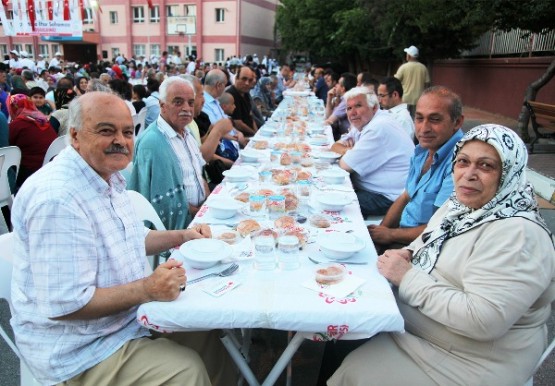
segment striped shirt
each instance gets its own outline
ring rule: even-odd
[[[192,134],[186,129],[183,137],[176,132],[160,115],[157,120],[157,128],[165,135],[178,159],[183,175],[183,183],[185,186],[188,203],[194,206],[199,206],[204,202],[206,195],[202,174],[203,167],[206,163],[202,156],[200,149]]]

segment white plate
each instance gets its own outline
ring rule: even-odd
[[[252,176],[252,171],[246,168],[236,167],[223,171],[222,173],[225,177],[229,179],[229,182],[235,183],[238,182],[245,182],[249,180]]]
[[[332,160],[337,159],[341,157],[341,155],[332,151],[328,151],[324,152],[321,152],[313,154],[314,157],[322,159]]]
[[[259,131],[260,134],[265,137],[270,137],[277,133],[277,129],[272,127],[262,127]]]
[[[240,155],[244,162],[258,162],[259,158],[261,158],[262,154],[255,150],[249,149],[245,149],[240,152]]]
[[[327,137],[313,137],[309,139],[309,143],[312,145],[319,146],[324,146],[328,145],[329,142]]]
[[[179,249],[179,251],[190,267],[197,269],[205,269],[214,266],[223,260],[229,258],[233,251],[230,245],[220,240],[203,238],[205,239],[197,239],[186,242]]]
[[[321,233],[317,239],[317,244],[325,256],[331,259],[339,260],[348,258],[365,247],[365,242],[354,234],[342,233],[333,234],[333,237],[325,233]]]
[[[227,219],[233,217],[236,213],[244,204],[241,202],[230,197],[214,197],[208,201],[206,205],[207,205],[209,209],[212,216],[217,219]]]
[[[332,192],[324,192],[317,195],[316,199],[317,201],[323,209],[331,211],[341,211],[345,206],[349,204],[354,200],[350,197],[343,193],[339,192],[335,192],[331,191]]]

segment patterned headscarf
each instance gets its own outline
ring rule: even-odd
[[[502,162],[502,168],[500,182],[495,196],[487,203],[479,209],[472,209],[462,204],[457,198],[455,191],[451,196],[448,202],[449,209],[438,228],[426,233],[422,236],[425,243],[415,254],[412,261],[413,265],[421,268],[429,273],[433,270],[440,254],[443,243],[448,239],[489,222],[512,217],[520,217],[525,218],[537,224],[551,234],[539,212],[533,189],[526,177],[525,168],[527,164],[528,155],[526,146],[515,132],[501,125],[485,124],[474,128],[468,132],[464,136],[457,144],[454,151],[454,159],[467,141],[477,140],[482,141],[494,147],[498,153]]]
[[[37,109],[34,103],[24,94],[16,94],[10,96],[9,99],[8,108],[12,121],[19,120],[23,120],[34,123],[40,130],[45,130],[50,127],[51,127],[47,117]]]
[[[58,88],[54,90],[54,97],[56,108],[57,109],[67,108],[67,105],[75,98],[76,94],[74,90],[72,89],[62,88]]]

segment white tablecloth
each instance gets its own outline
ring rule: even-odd
[[[332,227],[325,229],[313,228],[308,222],[303,225],[310,234],[309,242],[301,252],[301,268],[291,271],[258,271],[253,268],[252,256],[246,251],[242,251],[236,247],[231,258],[240,264],[239,270],[231,277],[210,279],[189,286],[174,302],[152,302],[141,305],[137,313],[139,322],[148,327],[162,332],[207,329],[264,328],[313,333],[313,339],[320,340],[331,338],[339,339],[348,333],[350,337],[368,337],[383,331],[403,331],[404,323],[397,306],[389,284],[378,272],[376,266],[376,252],[362,218],[356,197],[347,178],[344,185],[337,188],[353,196],[353,202],[340,212],[326,213],[332,220]],[[367,260],[367,265],[347,265],[349,274],[365,279],[364,284],[351,294],[343,298],[336,298],[304,287],[302,283],[313,279],[316,265],[308,259],[308,255],[321,260],[323,256],[314,240],[322,231],[331,237],[335,234],[348,230],[366,242],[366,247],[354,257],[356,261]],[[202,290],[221,283],[223,279],[239,283],[237,287],[219,297],[215,297]],[[236,185],[223,182],[209,197],[207,202],[219,195],[225,195]],[[185,265],[190,280],[214,271],[220,271],[222,266],[207,270],[195,270]],[[205,204],[197,215],[193,223],[212,221],[209,210]],[[309,169],[314,174],[316,184],[320,189],[313,189],[313,197],[321,191],[331,189],[319,180],[317,171]],[[270,150],[264,150],[262,164],[269,161]],[[249,184],[252,190],[260,186],[254,178]],[[180,253],[174,250],[173,256],[180,260]],[[312,211],[322,212],[314,203]],[[237,222],[246,216],[238,213]],[[278,190],[277,186],[270,184],[269,189]],[[274,143],[281,139],[271,138],[270,143]],[[327,135],[332,135],[328,127]]]

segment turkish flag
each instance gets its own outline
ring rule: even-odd
[[[53,2],[54,1],[51,0],[47,1],[48,21],[49,20],[53,20]]]
[[[152,1],[153,0],[147,0],[148,6],[149,9],[153,9],[154,7]]]
[[[68,20],[70,20],[70,15],[69,0],[63,0],[63,19],[67,21]]]
[[[27,0],[27,9],[32,30],[35,31],[35,16],[36,18],[35,12],[35,8],[34,0]]]

